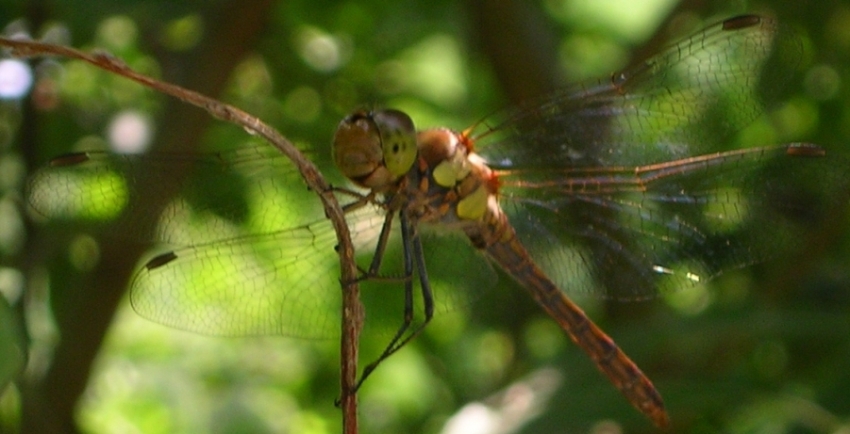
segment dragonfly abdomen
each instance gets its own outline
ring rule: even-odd
[[[529,291],[539,306],[560,325],[573,341],[589,355],[596,365],[634,406],[649,417],[657,425],[663,427],[669,422],[662,398],[649,379],[627,355],[611,339],[536,266],[525,249],[519,241],[512,227],[504,220],[505,227],[484,229],[475,235],[482,239],[495,240],[481,248],[508,274]],[[498,237],[486,236],[494,231],[502,234]]]

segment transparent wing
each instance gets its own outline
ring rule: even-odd
[[[765,104],[775,103],[795,73],[802,55],[802,44],[794,32],[765,17],[741,16],[712,25],[653,57],[604,81],[553,94],[500,116],[480,138],[482,153],[491,165],[500,170],[501,202],[533,258],[563,288],[626,300],[653,297],[666,288],[683,288],[705,281],[726,270],[760,261],[794,240],[794,217],[819,208],[816,202],[836,202],[839,196],[812,189],[809,180],[820,176],[840,181],[841,165],[829,156],[801,157],[792,151],[806,147],[787,146],[723,152],[725,140],[759,116]]]
[[[794,32],[765,17],[741,16],[712,25],[647,60],[604,80],[557,92],[500,115],[488,122],[492,127],[484,133],[482,148],[490,164],[507,168],[596,166],[605,165],[642,165],[719,151],[719,147],[733,133],[748,125],[762,113],[764,105],[776,103],[798,68],[802,55],[802,43]]]
[[[264,335],[283,335],[307,338],[333,338],[340,333],[341,286],[339,280],[338,256],[334,252],[336,236],[329,221],[323,220],[312,224],[271,233],[245,236],[184,248],[156,256],[137,272],[131,284],[131,304],[140,315],[163,325],[205,334],[229,336]],[[358,248],[372,245],[380,230],[381,217],[370,209],[348,215],[349,223],[358,228],[354,239]]]
[[[546,172],[536,174],[540,182],[530,182],[528,176],[515,177],[505,172],[503,206],[534,259],[561,288],[624,300],[647,299],[665,291],[684,288],[710,280],[725,271],[762,261],[799,242],[806,230],[813,230],[848,198],[847,161],[813,145],[796,144],[725,152],[646,166]]]
[[[82,221],[86,227],[94,226],[119,239],[161,242],[184,247],[151,258],[134,276],[130,289],[131,304],[140,315],[168,326],[205,334],[233,336],[278,334],[309,338],[327,338],[339,335],[340,284],[335,232],[329,222],[322,219],[322,210],[313,193],[309,192],[283,156],[272,147],[265,146],[208,154],[170,154],[120,155],[103,152],[77,153],[59,157],[29,178],[28,201],[37,214],[65,223]],[[384,217],[376,207],[365,207],[347,216],[357,251],[371,252]]]
[[[111,236],[127,240],[164,242],[177,245],[189,245],[238,236],[245,232],[263,233],[310,222],[322,218],[321,209],[287,159],[271,146],[259,146],[205,154],[154,154],[124,155],[105,152],[89,152],[70,154],[56,158],[29,178],[27,189],[29,204],[37,214],[66,225],[71,222],[101,229]]]

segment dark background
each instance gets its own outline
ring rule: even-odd
[[[87,49],[104,48],[141,71],[236,104],[270,123],[303,148],[338,183],[327,150],[334,127],[349,110],[364,106],[392,106],[408,111],[419,126],[445,125],[460,129],[499,108],[574,81],[607,74],[660,49],[667,42],[714,20],[749,11],[774,16],[799,31],[807,52],[786,104],[768,119],[786,133],[747,133],[750,141],[809,141],[837,148],[849,146],[850,6],[847,2],[752,1],[568,1],[367,1],[110,1],[16,2],[1,0],[0,24],[22,19],[32,35]],[[2,245],[3,286],[15,287],[6,276],[18,276],[27,290],[0,313],[26,323],[29,363],[17,382],[0,396],[0,432],[341,432],[340,413],[332,404],[338,393],[338,345],[279,338],[223,339],[170,330],[137,317],[125,302],[123,289],[145,246],[101,239],[56,226],[16,225],[21,215],[4,211],[4,228],[18,228]],[[724,275],[710,284],[652,302],[620,304],[581,299],[582,307],[634,358],[663,394],[676,432],[832,432],[850,428],[850,244],[846,213],[838,214],[776,260]],[[380,368],[360,392],[362,432],[440,432],[450,418],[471,402],[487,405],[498,432],[653,432],[653,426],[630,406],[585,357],[513,284],[504,279],[475,310],[434,326]],[[2,101],[3,136],[0,159],[24,170],[2,184],[3,206],[20,212],[24,173],[104,132],[113,115],[129,108],[150,116],[156,150],[220,149],[249,140],[242,131],[222,125],[202,111],[153,94],[93,68],[56,59],[63,66],[42,67],[39,91],[20,101]],[[467,407],[464,414],[483,416],[482,407]],[[364,342],[368,354],[382,343]]]

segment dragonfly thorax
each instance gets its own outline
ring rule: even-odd
[[[437,223],[469,229],[486,220],[497,219],[502,214],[497,202],[498,185],[497,176],[478,155],[472,152],[470,140],[464,134],[445,128],[428,129],[416,133],[412,122],[406,114],[395,110],[379,110],[371,112],[357,112],[343,119],[335,134],[333,152],[335,163],[348,178],[359,185],[379,193],[389,194],[394,204],[391,208],[404,206],[407,216],[421,223]]]
[[[492,207],[497,206],[496,199],[498,187],[495,174],[477,154],[473,153],[466,137],[461,133],[446,128],[436,128],[419,132],[417,139],[419,154],[419,164],[408,176],[408,185],[416,192],[411,192],[411,196],[421,196],[431,209],[424,221],[432,220],[447,223],[480,222]]]
[[[456,132],[443,128],[436,128],[419,132],[417,136],[417,143],[420,159],[427,168],[435,182],[442,187],[451,188],[470,174],[471,167],[467,159],[468,150],[462,145]]]

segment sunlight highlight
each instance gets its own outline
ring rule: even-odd
[[[0,60],[0,99],[17,99],[21,98],[28,93],[32,86],[33,82],[33,76],[31,68],[21,60],[13,59]]]

